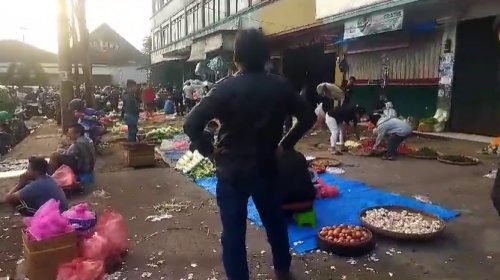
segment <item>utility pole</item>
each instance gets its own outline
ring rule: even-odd
[[[69,111],[68,105],[73,98],[73,84],[69,78],[72,70],[70,44],[70,33],[69,20],[66,0],[56,0],[58,3],[58,45],[59,67],[61,82],[60,92],[61,100],[61,117],[63,133],[67,131],[74,121],[74,119]]]

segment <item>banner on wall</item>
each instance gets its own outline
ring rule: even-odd
[[[360,37],[368,35],[377,34],[392,31],[401,30],[403,26],[404,11],[401,9],[395,10],[376,13],[356,18],[352,20],[346,21],[344,27],[344,39],[348,39]]]

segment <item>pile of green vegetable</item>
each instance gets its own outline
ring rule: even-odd
[[[176,135],[182,133],[182,129],[177,128],[170,126],[166,126],[168,127],[156,128],[146,133],[146,141],[157,143],[161,143],[162,140],[167,139],[171,139]]]
[[[216,169],[215,168],[211,161],[206,158],[205,158],[194,168],[186,174],[194,180],[197,180],[203,178],[209,177],[213,177],[215,174]]]
[[[438,154],[434,149],[427,147],[422,147],[417,150],[412,152],[411,155],[415,156],[424,157],[430,157],[428,158],[434,157],[434,158],[438,156]]]

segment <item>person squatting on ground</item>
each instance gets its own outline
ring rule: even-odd
[[[406,122],[397,118],[383,118],[379,115],[373,115],[369,117],[372,124],[376,125],[374,132],[377,136],[376,141],[373,147],[373,150],[376,150],[385,138],[387,138],[387,152],[383,159],[390,160],[395,160],[398,154],[397,150],[400,144],[405,140],[412,135],[412,129],[410,125]]]
[[[49,163],[49,174],[53,174],[61,165],[68,165],[76,176],[88,174],[93,174],[96,157],[94,146],[91,139],[84,135],[84,129],[80,124],[76,124],[70,127],[67,134],[72,143],[68,149],[57,152],[51,155]]]
[[[127,88],[125,93],[123,97],[123,106],[122,110],[123,118],[128,128],[127,142],[136,142],[137,140],[138,127],[139,115],[139,103],[136,97],[137,87],[137,83],[133,80],[127,80]]]
[[[30,158],[27,172],[21,175],[18,183],[8,193],[6,197],[6,202],[13,206],[22,216],[33,216],[41,206],[51,199],[61,202],[59,206],[61,212],[68,210],[68,203],[65,195],[63,191],[50,176],[47,175],[48,169],[48,162],[43,158],[37,157]]]
[[[289,272],[291,261],[289,249],[287,228],[276,188],[277,152],[284,150],[292,150],[301,137],[311,128],[315,121],[315,116],[312,110],[307,110],[307,105],[285,78],[265,72],[264,66],[270,58],[269,51],[264,35],[257,29],[239,30],[234,47],[234,61],[240,71],[236,75],[224,79],[216,84],[208,96],[199,103],[188,116],[184,125],[184,131],[190,138],[193,144],[203,155],[213,157],[216,163],[218,180],[217,191],[217,200],[220,211],[223,230],[222,236],[223,262],[227,277],[231,280],[249,280],[246,251],[246,225],[248,197],[252,197],[267,232],[268,240],[272,247],[274,267],[278,280],[292,279]],[[206,124],[213,119],[218,119],[221,125],[216,149],[203,135]],[[297,122],[282,140],[282,134],[285,117],[290,115],[297,117]]]

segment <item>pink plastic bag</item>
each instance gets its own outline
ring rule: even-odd
[[[78,258],[68,263],[63,264],[59,266],[58,271],[57,280],[102,280],[104,277],[104,264],[102,260],[90,260],[82,258]]]
[[[62,165],[53,173],[52,178],[60,188],[65,189],[71,188],[77,185],[77,182],[76,177],[74,173],[70,167],[66,165]]]
[[[68,210],[64,212],[63,213],[62,215],[67,218],[71,220],[92,220],[96,218],[95,213],[91,211],[90,210],[87,203],[81,203],[79,204],[74,206]]]
[[[23,221],[27,227],[27,232],[29,233],[30,237],[37,241],[45,240],[73,231],[73,229],[69,223],[69,220],[61,215],[59,208],[59,202],[53,199],[51,199],[39,208],[35,214],[32,218],[27,218]]]
[[[108,240],[109,242],[112,253],[116,255],[120,255],[125,252],[129,249],[128,233],[125,222],[123,216],[116,212],[107,208],[103,213],[98,220],[96,227],[96,232],[100,235]]]
[[[80,246],[81,256],[84,258],[91,259],[100,260],[104,261],[108,259],[111,254],[111,248],[108,240],[97,233],[93,233],[95,234],[90,237],[82,240]]]

